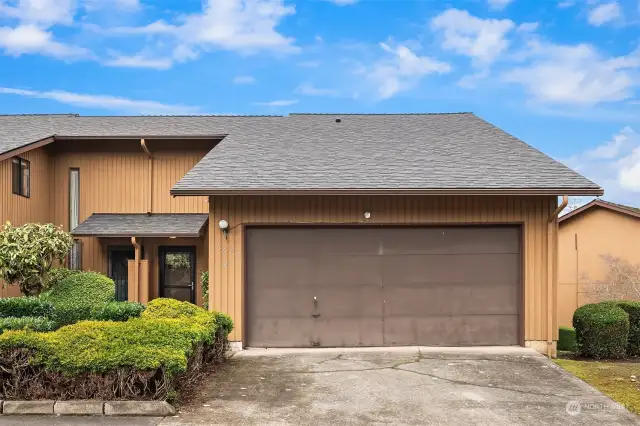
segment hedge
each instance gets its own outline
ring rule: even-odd
[[[53,313],[53,309],[52,304],[36,297],[15,297],[9,298],[0,299],[0,318],[19,317],[51,317]]]
[[[28,317],[14,317],[0,318],[0,333],[1,333],[7,330],[23,330],[27,329],[42,332],[47,332],[55,330],[57,328],[57,324],[53,321],[44,317]]]
[[[93,313],[104,304],[115,300],[115,284],[109,277],[95,272],[81,272],[71,274],[53,286],[49,292],[43,294],[41,298],[46,301],[51,303],[54,307],[53,319],[60,325],[65,325],[72,324],[78,321],[91,319]]]
[[[588,304],[581,307],[576,310],[573,317],[573,325],[575,329],[577,346],[581,355],[598,359],[608,358],[614,359],[625,358],[630,325],[628,314],[614,303],[602,303],[598,304]]]
[[[640,356],[640,301],[619,301],[615,304],[628,314],[630,324],[627,348],[627,354],[631,356]]]
[[[90,320],[105,321],[118,321],[122,322],[130,319],[139,317],[145,309],[145,306],[136,302],[109,302],[100,306],[94,307],[94,308],[90,315]]]
[[[559,338],[557,348],[560,351],[567,351],[576,352],[576,332],[574,328],[561,326],[559,329]]]
[[[30,331],[8,331],[0,336],[0,399],[164,399],[173,394],[181,382],[187,382],[198,373],[203,363],[222,360],[228,345],[227,336],[230,331],[231,319],[221,314],[213,314],[188,303],[164,299],[157,299],[149,303],[141,317],[122,322],[83,321],[49,333],[41,333]]]

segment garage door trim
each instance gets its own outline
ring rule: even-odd
[[[519,282],[517,287],[518,297],[518,339],[520,346],[525,346],[525,280],[526,273],[525,266],[526,244],[525,225],[523,221],[515,221],[513,222],[499,222],[467,223],[463,222],[455,223],[440,223],[418,224],[396,223],[391,222],[371,224],[367,223],[270,223],[259,223],[243,224],[243,245],[245,249],[242,255],[243,262],[242,269],[242,312],[243,330],[241,338],[245,345],[248,343],[248,321],[249,317],[248,300],[248,252],[248,229],[307,228],[431,228],[464,227],[518,227],[520,239],[519,244],[520,251],[519,262]]]

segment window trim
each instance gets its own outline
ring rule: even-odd
[[[81,183],[80,168],[76,167],[70,167],[68,174],[68,226],[69,232],[74,231],[71,225],[72,218],[71,207],[72,209],[71,201],[72,203],[71,190],[72,192],[71,177],[73,172],[77,172],[78,180],[77,190],[78,212],[78,224],[79,226],[80,210]]]
[[[27,198],[30,198],[30,186],[31,180],[30,165],[30,161],[25,159],[21,157],[16,156],[12,158],[12,167],[11,171],[12,175],[12,194]],[[14,164],[18,164],[18,185],[17,192],[13,185],[15,179],[14,175],[15,171]],[[26,188],[25,192],[25,187],[24,176],[23,172],[25,168],[28,172],[28,178]]]

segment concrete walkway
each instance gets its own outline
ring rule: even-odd
[[[161,419],[124,419],[128,425],[344,425],[392,424],[397,425],[529,425],[552,424],[575,425],[635,425],[640,423],[639,418],[614,404],[611,400],[532,350],[521,348],[411,348],[280,350],[249,350],[238,353],[206,383],[201,392],[189,405],[181,407],[178,416]],[[0,416],[1,424],[52,424],[123,424],[110,419],[25,419],[12,423]]]

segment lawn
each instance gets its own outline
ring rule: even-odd
[[[619,403],[623,405],[632,412],[640,415],[640,362],[626,361],[599,361],[564,359],[554,360],[559,366],[588,383]],[[635,376],[637,381],[633,381],[632,376]]]

